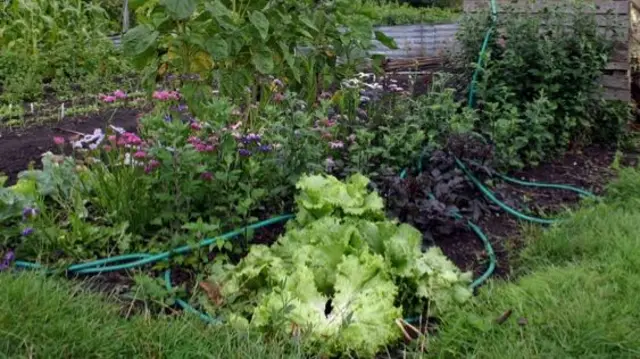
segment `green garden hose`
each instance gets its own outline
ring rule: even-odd
[[[294,217],[293,215],[281,215],[229,232],[217,237],[203,240],[195,246],[182,246],[175,249],[154,255],[142,253],[122,255],[79,264],[72,265],[66,269],[68,272],[76,274],[98,274],[136,268],[142,266],[170,259],[172,255],[185,254],[197,248],[206,247],[219,241],[224,241],[229,240],[250,230],[254,230],[278,223],[284,222]],[[207,323],[216,324],[220,324],[219,320],[197,310],[183,300],[176,298],[175,301],[184,311],[196,314]],[[46,269],[41,264],[23,261],[15,261],[16,268],[31,269]],[[165,286],[168,291],[172,291],[171,276],[171,271],[167,269],[164,273]],[[114,263],[119,263],[121,264],[109,265]],[[53,272],[49,268],[48,272]]]

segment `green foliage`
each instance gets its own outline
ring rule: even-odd
[[[396,25],[419,24],[442,24],[455,22],[460,16],[460,7],[415,7],[405,2],[390,1],[388,2],[371,1],[363,0],[364,7],[368,13],[370,13],[374,19],[376,25],[386,25],[391,26]]]
[[[544,10],[535,16],[521,15],[527,12],[512,12],[507,8],[501,9],[496,31],[492,33],[475,95],[481,110],[480,131],[496,144],[500,164],[509,167],[520,167],[537,163],[568,148],[570,144],[586,144],[596,140],[616,141],[622,133],[623,124],[628,118],[627,110],[614,110],[599,99],[602,89],[598,82],[605,66],[611,57],[614,41],[618,40],[617,34],[611,28],[605,33],[600,30],[594,13],[574,1]],[[489,16],[484,13],[479,15],[471,15],[463,22],[458,37],[462,45],[462,56],[467,63],[475,63],[486,30],[489,26]]]
[[[360,174],[354,174],[344,183],[331,176],[327,177],[319,175],[309,176],[303,176],[295,187],[301,192],[297,197],[296,201],[299,209],[297,220],[300,225],[304,225],[316,219],[327,216],[347,217],[351,216],[378,219],[384,217],[383,205],[382,200],[376,193],[367,193],[368,179]]]
[[[401,337],[395,321],[405,315],[421,311],[428,304],[430,313],[443,313],[472,297],[468,286],[472,273],[463,273],[435,247],[425,252],[421,251],[422,234],[414,228],[384,219],[381,199],[378,194],[367,190],[368,178],[357,174],[342,182],[330,176],[305,176],[299,181],[298,210],[298,221],[289,225],[286,233],[271,247],[260,245],[253,246],[246,257],[236,265],[214,263],[210,280],[219,288],[220,298],[214,298],[222,307],[204,306],[228,319],[237,327],[252,327],[260,329],[268,334],[299,334],[310,350],[326,355],[342,353],[369,357]]]
[[[27,100],[33,101],[43,96],[47,88],[61,93],[72,91],[91,91],[96,93],[105,89],[105,80],[127,72],[127,65],[122,60],[105,33],[109,27],[109,20],[105,11],[95,2],[65,0],[66,1],[18,0],[0,4],[0,47],[4,50],[0,54],[0,88],[2,100],[12,102]]]
[[[347,173],[360,171],[376,178],[381,174],[390,170],[397,174],[403,169],[413,167],[424,148],[431,150],[442,148],[451,135],[472,131],[476,126],[477,114],[460,102],[456,101],[454,89],[450,88],[447,83],[450,77],[443,75],[436,75],[427,94],[414,98],[407,97],[396,94],[385,94],[383,98],[368,106],[369,119],[364,123],[353,126],[351,130],[355,135],[355,139],[349,148],[348,158],[344,160]]]
[[[353,71],[356,64],[363,60],[366,50],[371,46],[372,20],[361,11],[359,4],[344,0],[336,1],[284,1],[267,5],[266,1],[222,1],[206,2],[198,0],[182,1],[148,1],[138,4],[136,11],[140,24],[125,35],[125,51],[141,69],[146,69],[152,81],[158,69],[161,75],[175,73],[183,75],[197,73],[204,80],[201,84],[217,81],[222,94],[245,98],[247,85],[254,91],[263,84],[255,80],[270,74],[289,81],[293,88],[315,97],[317,89],[325,84],[318,82],[317,73],[324,73],[329,68],[331,75]],[[336,60],[340,55],[348,61],[339,64]],[[303,57],[298,52],[300,48],[305,48]],[[304,77],[305,72],[313,75]],[[347,31],[339,31],[342,26]]]

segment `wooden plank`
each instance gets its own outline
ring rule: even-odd
[[[628,102],[631,101],[631,94],[630,90],[610,89],[605,89],[603,96],[603,99],[608,100],[616,100]]]
[[[601,79],[600,78],[600,82],[606,89],[619,90],[625,90],[630,91],[630,81],[628,76],[624,73],[618,73],[611,75],[603,75]]]
[[[605,67],[605,70],[619,70],[626,71],[630,69],[629,62],[627,61],[623,62],[619,62],[611,61],[613,62],[609,62]]]

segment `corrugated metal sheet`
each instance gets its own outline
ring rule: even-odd
[[[384,55],[388,58],[394,59],[399,58],[410,58],[436,56],[438,52],[447,49],[455,39],[455,35],[458,29],[458,24],[454,23],[453,24],[431,25],[413,25],[391,26],[384,26],[376,27],[376,31],[381,31],[396,41],[398,48],[393,50],[387,48],[379,42],[375,41],[375,48],[371,53]]]
[[[430,25],[418,25],[384,26],[375,27],[375,31],[381,31],[396,41],[398,49],[393,50],[387,48],[377,41],[374,41],[375,48],[370,53],[384,55],[388,58],[395,59],[437,56],[438,52],[447,48],[455,39],[455,35],[458,29],[458,24],[454,23],[452,24]],[[112,36],[111,38],[117,48],[121,45],[121,36]]]

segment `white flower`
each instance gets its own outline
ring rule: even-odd
[[[126,132],[123,128],[111,125],[110,126],[111,130],[112,129],[119,134],[122,134]]]
[[[384,87],[380,84],[378,83],[374,83],[372,84],[363,84],[367,87],[372,90],[382,90],[383,88]]]
[[[144,164],[141,162],[133,160],[131,154],[129,153],[125,153],[124,160],[124,164],[126,165],[141,166]]]
[[[93,134],[85,135],[80,139],[72,142],[72,147],[75,149],[79,149],[83,148],[86,143],[90,149],[95,149],[101,144],[105,137],[105,135],[101,129],[95,129]]]

